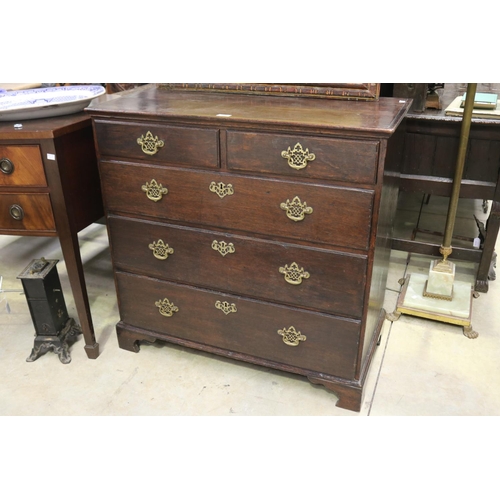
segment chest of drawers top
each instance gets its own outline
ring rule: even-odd
[[[350,135],[366,137],[390,137],[404,117],[411,102],[407,99],[381,98],[377,101],[354,101],[318,98],[296,98],[269,96],[235,95],[219,93],[180,91],[172,91],[152,85],[119,94],[110,95],[107,99],[94,103],[86,110],[95,116],[108,116],[148,120],[158,120],[188,124],[207,124],[220,127],[257,127],[261,130],[274,130],[278,125],[281,130],[306,132],[314,134],[318,132],[345,137]]]

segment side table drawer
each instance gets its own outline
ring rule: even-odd
[[[125,218],[110,216],[108,220],[114,264],[117,268],[138,274],[144,274],[158,278],[271,301],[307,309],[345,316],[361,317],[362,312],[367,261],[366,256],[348,254],[221,233]]]
[[[378,160],[378,142],[342,139],[313,137],[232,131],[227,131],[227,163],[230,170],[257,172],[293,176],[300,178],[316,178],[357,183],[375,183]]]
[[[228,351],[241,353],[299,368],[346,378],[354,378],[360,331],[360,322],[241,298],[125,273],[116,272],[121,320],[129,325],[220,348]]]
[[[0,229],[9,230],[33,230],[46,231],[55,230],[55,224],[49,194],[8,194],[2,193],[0,196]]]
[[[33,187],[38,187],[47,186],[47,184],[41,154],[38,146],[34,145],[20,146],[10,146],[0,145],[0,186]]]
[[[163,162],[172,165],[212,168],[219,168],[219,131],[215,129],[210,129],[170,126],[162,126],[155,124],[118,123],[96,120],[94,124],[100,155],[121,158]]]

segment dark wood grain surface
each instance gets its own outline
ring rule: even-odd
[[[251,355],[255,357],[346,378],[354,377],[359,337],[360,322],[266,303],[171,283],[120,272],[116,272],[117,287],[120,298],[119,306],[122,320],[132,326],[140,327],[147,324],[150,329],[211,346],[216,346],[223,349]],[[296,346],[286,345],[277,331],[292,326],[307,337]],[[170,317],[162,316],[154,303],[167,297],[179,310]],[[235,304],[237,311],[226,315],[214,306],[217,301],[225,301]]]
[[[318,126],[322,129],[322,134],[329,132],[345,134],[351,132],[356,132],[358,136],[381,135],[390,136],[404,117],[408,106],[408,101],[404,99],[381,98],[377,101],[349,101],[268,96],[248,96],[172,91],[160,89],[153,85],[143,87],[106,101],[92,102],[87,111],[94,116],[104,116],[108,115],[158,120],[165,119],[186,123],[198,122],[220,126],[233,126],[237,124],[244,127],[250,125],[263,127],[277,125],[282,129],[293,129],[318,133]]]
[[[367,257],[283,242],[276,242],[231,234],[141,220],[110,216],[108,220],[108,226],[113,243],[113,259],[117,268],[138,274],[156,276],[162,279],[204,287],[301,307],[344,316],[361,317],[364,295],[363,284],[366,278]],[[279,268],[295,263],[309,273],[309,277],[303,279],[300,285],[287,283]],[[161,240],[174,251],[165,260],[159,261],[148,246]],[[224,256],[211,247],[214,241],[233,245],[235,251]]]
[[[371,216],[374,194],[373,190],[342,188],[330,185],[309,184],[220,173],[154,166],[101,161],[101,175],[104,195],[108,209],[114,212],[129,214],[140,214],[148,217],[165,218],[171,221],[189,223],[218,228],[234,229],[310,242],[317,242],[361,250],[368,250],[371,227]],[[312,213],[305,215],[303,220],[296,221],[289,219],[280,205],[297,197],[311,209]],[[149,200],[141,187],[154,180],[169,191],[157,202]],[[221,199],[208,189],[212,182],[232,185],[236,194]]]
[[[89,126],[89,117],[83,111],[75,114],[57,117],[38,119],[0,122],[0,138],[11,141],[33,139],[52,139],[73,131]],[[23,128],[14,128],[14,124],[21,124]]]

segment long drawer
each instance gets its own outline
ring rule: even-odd
[[[22,186],[39,187],[47,185],[42,159],[39,146],[35,145],[0,145],[0,187],[5,186],[14,186],[18,187]]]
[[[236,131],[228,130],[227,135],[227,165],[230,170],[269,173],[280,175],[292,175],[298,178],[320,178],[339,181],[362,183],[375,183],[378,160],[378,142],[342,139],[311,137]]]
[[[109,122],[96,120],[94,126],[101,156],[108,156],[144,160],[152,160],[168,164],[210,168],[219,168],[219,133],[218,129],[169,126],[163,126],[156,124]]]
[[[185,222],[227,229],[233,229],[317,243],[324,243],[347,248],[366,250],[369,244],[373,198],[374,192],[369,190],[342,188],[324,185],[263,179],[218,172],[207,172],[102,161],[100,165],[104,196],[108,211],[161,218],[177,222]]]
[[[13,230],[33,230],[46,231],[55,230],[55,224],[49,194],[36,193],[30,194],[11,194],[4,193],[0,195],[0,229]]]
[[[344,378],[354,378],[360,330],[360,322],[241,298],[121,272],[116,272],[121,320],[129,325],[231,351],[241,353],[291,366]]]
[[[117,268],[164,279],[276,302],[346,316],[361,317],[363,304],[367,259],[363,256],[324,250],[216,232],[111,216],[107,220],[112,244],[114,264]]]

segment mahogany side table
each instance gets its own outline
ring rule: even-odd
[[[59,238],[62,252],[66,266],[85,343],[85,350],[89,359],[96,359],[99,354],[99,347],[95,337],[79,246],[78,232],[103,217],[101,191],[91,121],[84,112],[71,115],[41,119],[0,122],[0,234],[28,236],[46,236]]]

